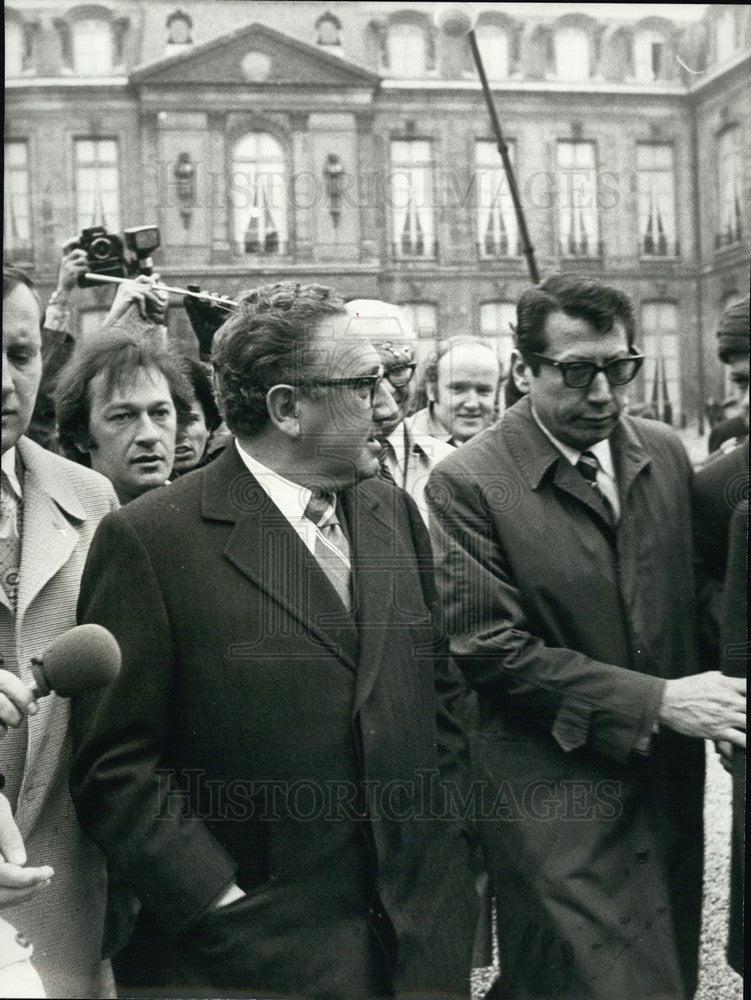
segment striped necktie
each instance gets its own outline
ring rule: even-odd
[[[2,472],[0,476],[0,490],[2,506],[2,515],[0,519],[0,580],[15,614],[16,608],[21,551],[22,521],[23,507],[21,498],[17,496],[6,473]]]
[[[598,471],[600,467],[597,457],[590,450],[585,450],[581,454],[579,459],[576,464],[576,469],[598,494],[602,500],[611,523],[615,523],[615,517],[613,507],[610,501],[601,488],[598,482]]]
[[[347,610],[351,610],[351,569],[348,543],[335,512],[335,499],[330,493],[312,493],[303,515],[316,525],[316,534],[314,556],[332,584]]]

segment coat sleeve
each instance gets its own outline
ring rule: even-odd
[[[116,681],[101,693],[73,700],[74,759],[70,780],[72,794],[82,826],[133,889],[142,902],[170,931],[179,932],[203,913],[235,879],[236,864],[198,818],[185,813],[184,800],[164,760],[168,740],[175,679],[175,660],[170,627],[159,584],[146,549],[123,511],[105,517],[94,536],[83,575],[78,610],[79,623],[95,622],[111,630],[122,650],[122,669]]]
[[[471,685],[490,701],[530,717],[547,720],[552,736],[565,752],[587,745],[616,760],[624,762],[633,750],[647,750],[665,685],[661,679],[593,659],[573,649],[552,647],[534,633],[513,569],[490,520],[476,484],[471,478],[439,466],[433,471],[425,494],[430,511],[431,535],[436,557],[436,578],[451,639],[451,651]]]
[[[467,686],[455,662],[450,655],[448,637],[444,624],[441,606],[435,582],[432,546],[423,518],[411,497],[405,493],[405,497],[419,569],[424,600],[432,619],[435,673],[437,750],[440,773],[443,781],[454,781],[461,787],[468,778],[470,758],[468,739],[464,723]]]

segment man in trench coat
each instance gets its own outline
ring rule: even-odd
[[[377,478],[380,449],[373,424],[395,413],[377,352],[328,288],[282,283],[255,289],[215,337],[214,358],[219,407],[237,438],[214,463],[131,503],[105,522],[95,539],[82,584],[80,619],[106,625],[121,643],[122,674],[90,712],[79,705],[79,751],[71,784],[82,823],[142,903],[132,940],[116,965],[125,987],[159,994],[321,997],[327,1000],[368,1000],[404,993],[424,998],[467,997],[475,910],[468,840],[444,807],[440,778],[460,782],[469,762],[455,704],[462,680],[450,662],[439,620],[429,540],[417,508],[405,493]],[[313,501],[323,498],[326,512],[311,521]]]
[[[616,290],[576,276],[557,275],[524,294],[518,304],[519,375],[528,381],[529,394],[491,427],[437,466],[426,489],[442,595],[454,654],[479,696],[480,724],[474,749],[476,776],[488,787],[467,806],[477,813],[497,905],[501,977],[494,994],[505,999],[683,1000],[696,986],[702,883],[703,737],[718,736],[745,744],[745,684],[715,672],[690,677],[697,669],[694,636],[689,462],[677,436],[663,424],[622,416],[625,388],[641,364],[633,345],[634,323],[629,300]]]

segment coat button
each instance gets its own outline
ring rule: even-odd
[[[25,949],[31,948],[31,943],[26,936],[19,932],[15,937],[15,942],[21,947]]]

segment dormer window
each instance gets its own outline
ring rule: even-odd
[[[341,23],[337,17],[327,11],[315,22],[316,44],[321,47],[331,50],[341,49],[342,45],[341,39],[342,29]]]
[[[556,30],[554,43],[556,75],[559,80],[570,82],[586,80],[590,78],[590,42],[588,34],[584,28],[573,26],[561,26]]]
[[[717,62],[722,63],[730,59],[736,51],[738,44],[735,27],[735,11],[731,8],[725,8],[719,15],[716,24],[716,44]]]
[[[112,73],[114,65],[114,51],[112,25],[110,21],[103,18],[88,17],[75,20],[72,25],[72,58],[74,73],[86,76],[103,76]]]
[[[509,45],[507,32],[498,24],[480,24],[475,31],[486,74],[489,80],[506,80],[509,75]]]
[[[169,55],[179,53],[191,47],[193,43],[192,36],[193,23],[191,18],[185,11],[178,9],[171,13],[166,21],[167,37],[164,54]]]
[[[7,19],[5,25],[5,78],[12,78],[22,76],[24,61],[24,43],[23,30],[21,24],[14,20]]]
[[[638,82],[649,82],[664,78],[665,72],[665,43],[662,35],[655,31],[641,31],[636,35],[634,47],[635,75]]]
[[[423,77],[427,69],[427,40],[422,26],[414,22],[402,21],[390,24],[388,31],[388,54],[390,74],[396,77],[407,78]]]

